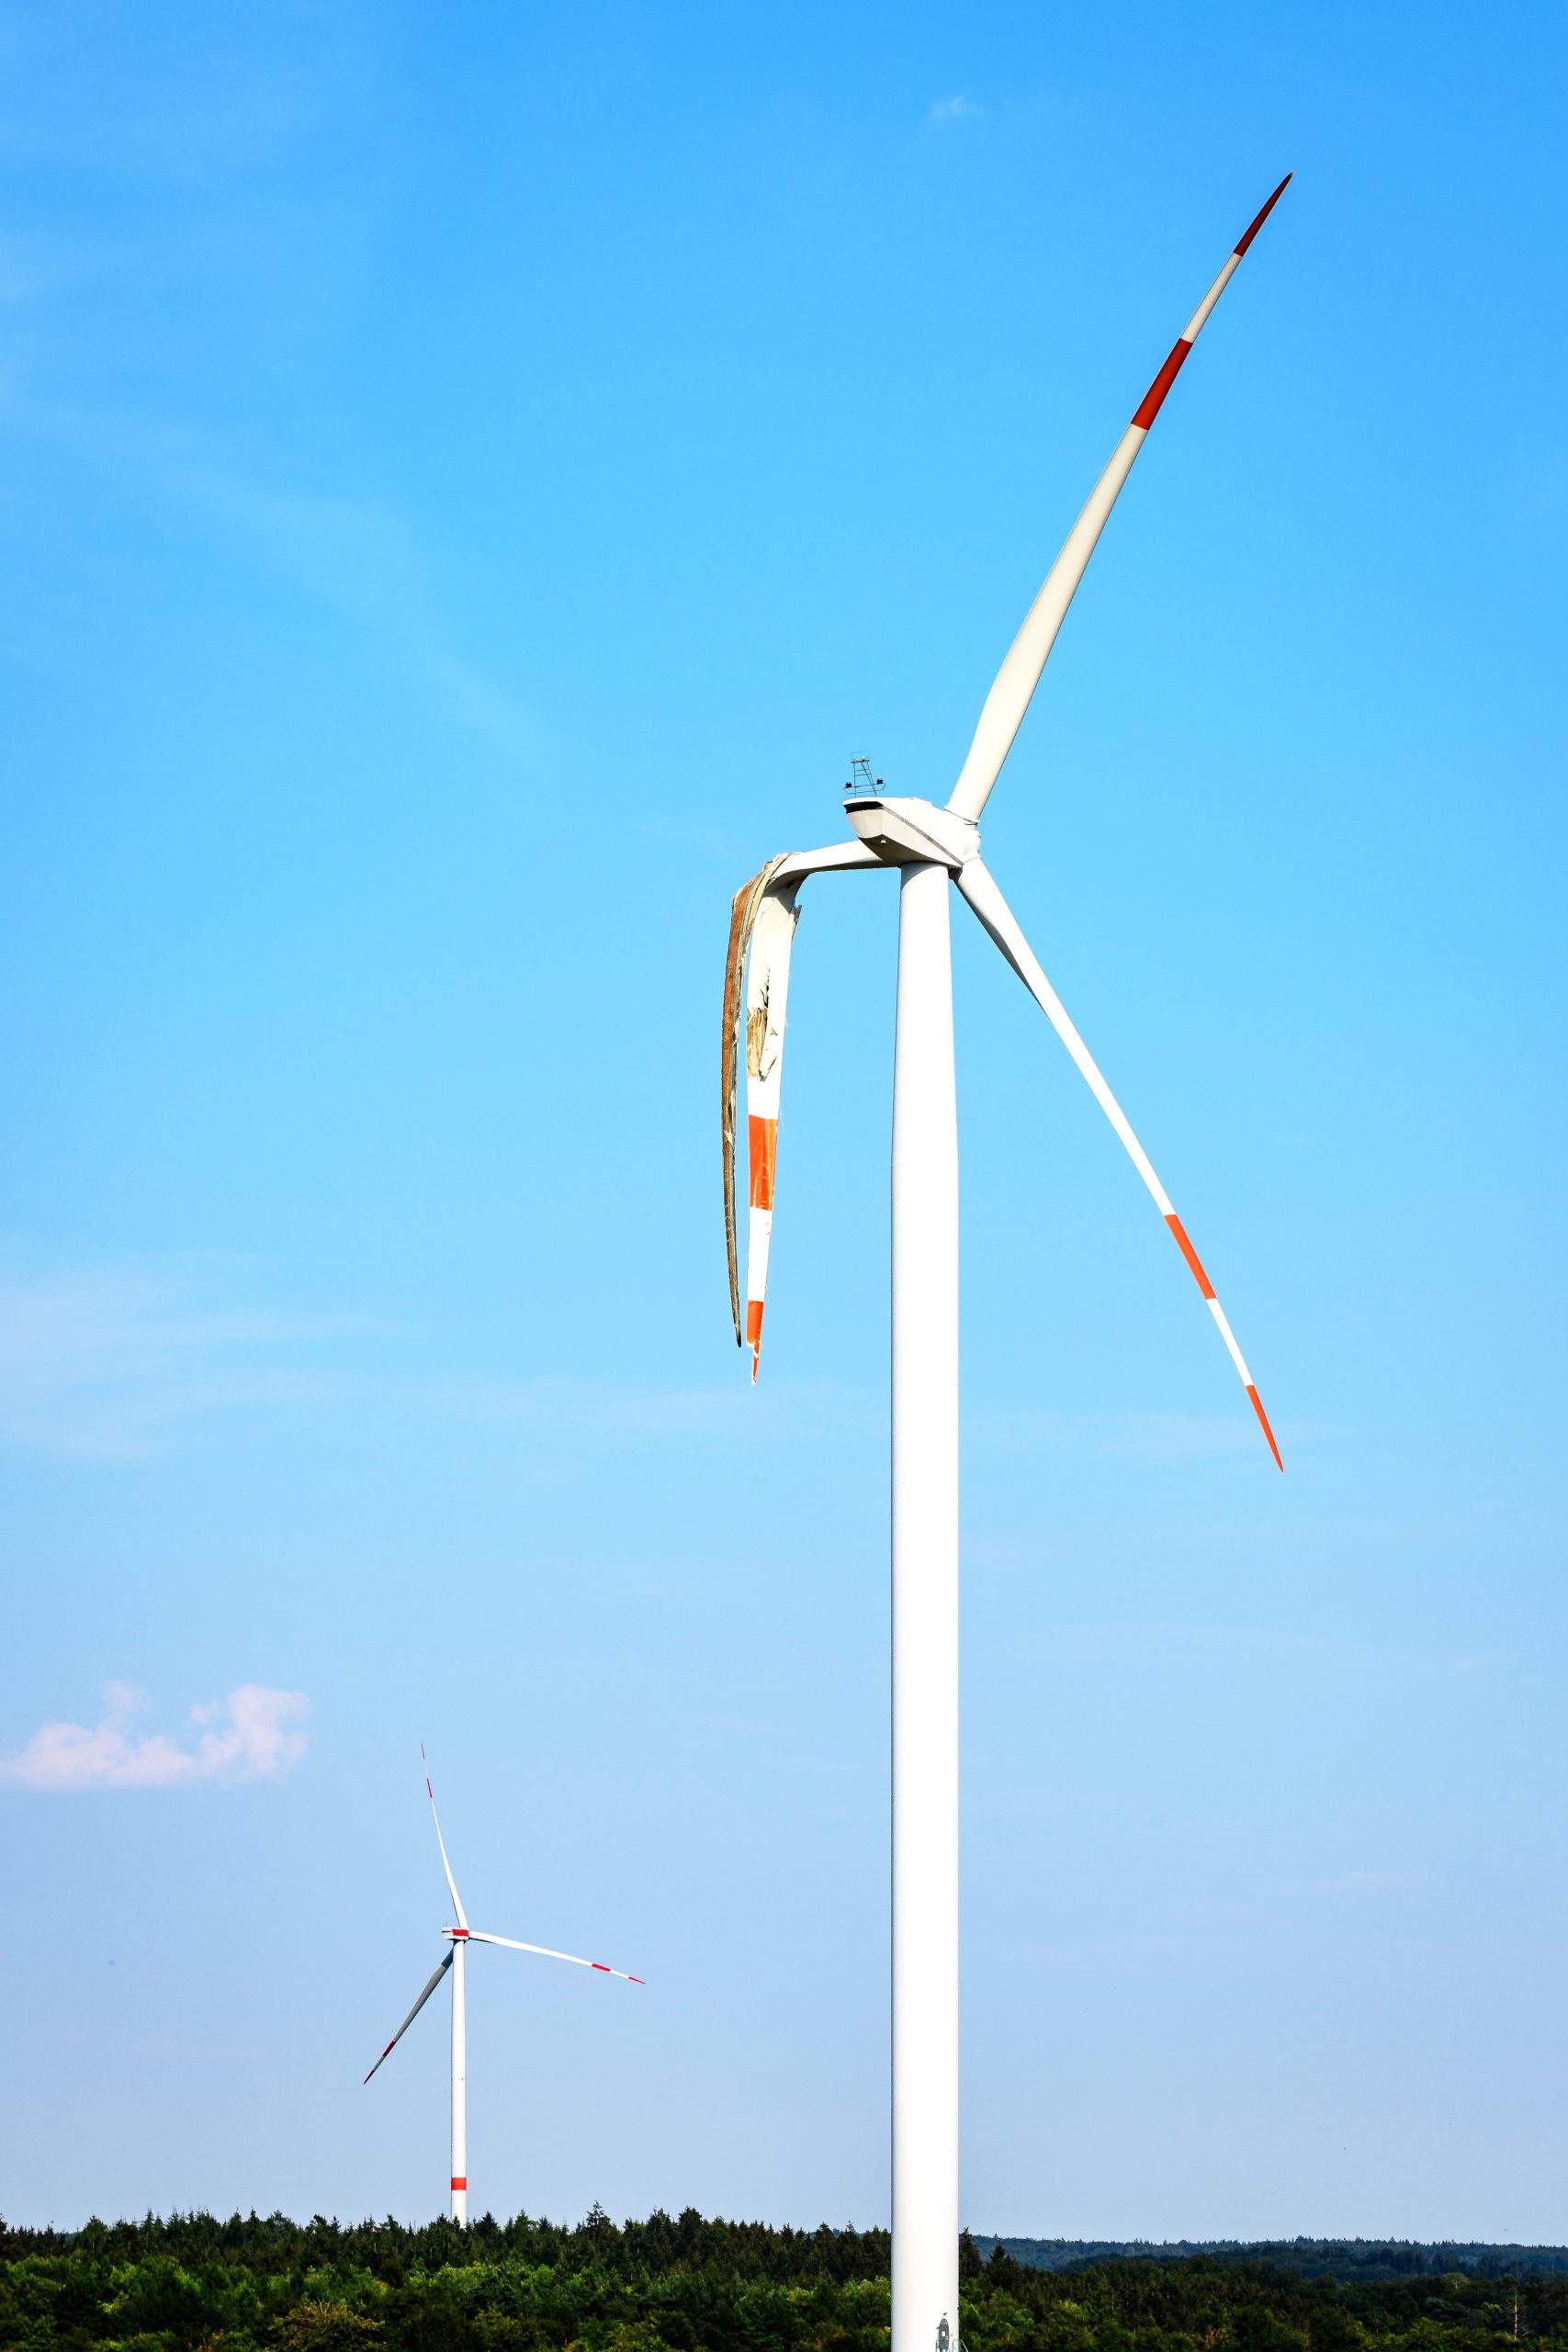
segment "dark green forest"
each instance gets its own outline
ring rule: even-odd
[[[598,2210],[572,2229],[527,2219],[423,2226],[197,2215],[86,2225],[74,2233],[0,2228],[0,2346],[43,2352],[886,2352],[889,2333],[886,2232],[798,2231],[660,2213],[618,2227]],[[1560,2249],[1408,2246],[1297,2241],[1259,2258],[1253,2249],[1073,2249],[1062,2241],[1012,2241],[1037,2253],[1026,2263],[1002,2241],[963,2240],[961,2339],[966,2352],[1498,2352],[1499,2337],[1568,2350],[1568,2259]]]

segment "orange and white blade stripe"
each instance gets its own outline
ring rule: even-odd
[[[1254,1381],[1209,1278],[1158,1177],[1121,1108],[1039,964],[988,870],[976,858],[954,876],[956,884],[981,922],[1041,1006],[1121,1139],[1193,1274],[1247,1395],[1278,1467],[1282,1471],[1282,1459]]]
[[[1288,174],[1244,232],[1145,395],[1023,621],[987,697],[968,754],[947,806],[957,813],[977,822],[1029,706],[1061,626],[1113,505],[1169,389],[1220,296],[1290,180]]]
[[[773,1219],[780,1092],[790,957],[798,910],[796,900],[802,875],[777,884],[773,878],[784,860],[775,858],[734,899],[725,993],[725,1198],[731,1296],[737,1340],[750,1350],[752,1380],[757,1377]],[[735,1090],[737,1057],[743,1051],[747,1076],[748,1238],[745,1316],[742,1324],[737,1261]]]

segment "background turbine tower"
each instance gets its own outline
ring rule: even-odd
[[[980,858],[978,822],[1107,517],[1171,385],[1230,277],[1288,183],[1287,175],[1242,236],[1141,401],[1029,612],[985,701],[972,745],[947,805],[852,789],[844,806],[856,840],[816,852],[774,857],[734,899],[723,1008],[723,1137],[726,1221],[735,1332],[758,1369],[773,1206],[785,998],[800,886],[811,873],[896,865],[900,888],[892,1162],[892,1353],[893,2254],[892,2352],[948,2352],[957,2335],[958,1905],[958,1357],[957,1158],[948,901],[950,878],[1040,1005],[1113,1125],[1193,1274],[1240,1376],[1277,1465],[1283,1466],[1258,1392],[1208,1278],[1150,1162]],[[736,1068],[743,1050],[747,1074],[750,1223],[744,1319],[736,1250]]]
[[[469,1928],[444,1842],[429,1776],[425,1780],[443,1867],[456,1917],[456,1925],[441,1931],[449,1947],[411,2009],[365,2079],[368,2084],[448,1971],[452,1980],[451,2045],[451,2154],[450,2175],[451,2214],[455,2222],[468,2224],[466,2045],[466,1951],[470,1943],[491,1944],[559,1960],[640,1984],[646,1980],[558,1951]]]

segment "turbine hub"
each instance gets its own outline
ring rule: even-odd
[[[976,822],[923,798],[858,793],[844,801],[844,811],[855,834],[879,859],[887,864],[936,863],[956,872],[979,854],[979,835]]]

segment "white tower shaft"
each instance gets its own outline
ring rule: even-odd
[[[466,2137],[466,1941],[455,1939],[451,1992],[451,2214],[455,2223],[468,2225],[468,2194]]]
[[[892,1471],[893,2149],[892,2352],[958,2352],[958,1194],[948,872],[940,865],[901,867],[892,1168]]]

